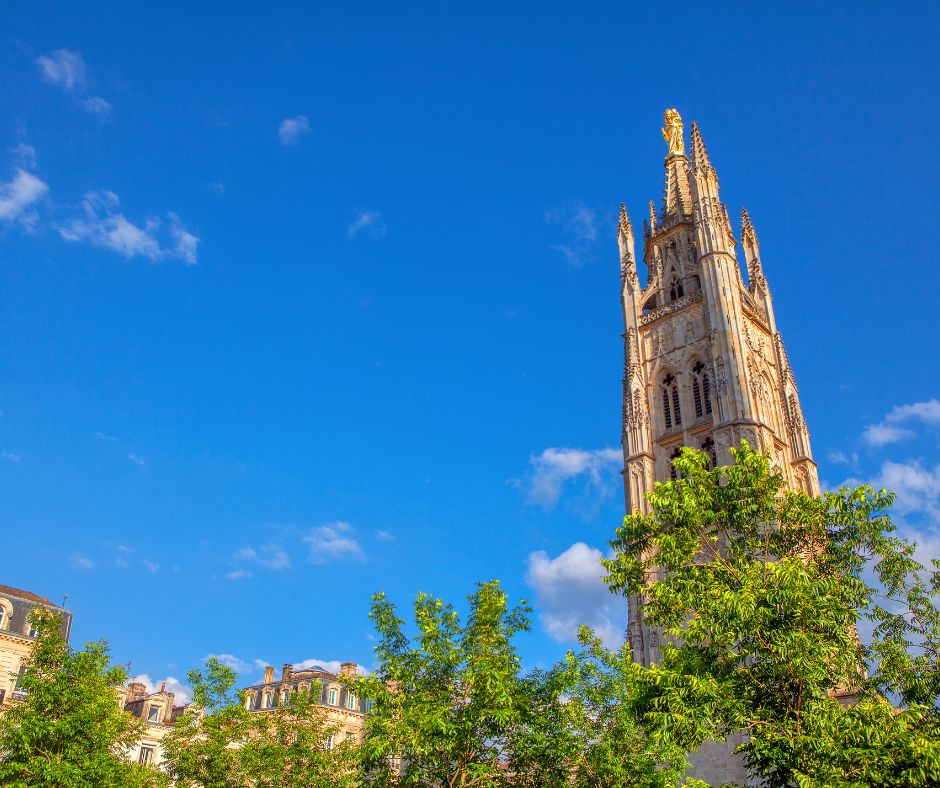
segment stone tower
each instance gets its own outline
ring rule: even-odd
[[[648,512],[645,494],[657,482],[673,477],[672,461],[684,445],[707,451],[713,464],[731,463],[730,449],[742,439],[773,458],[793,488],[818,496],[819,484],[793,373],[776,326],[770,291],[762,266],[756,234],[746,211],[742,211],[741,243],[747,278],[745,285],[728,210],[720,200],[718,179],[696,123],[692,122],[690,159],[686,156],[682,122],[676,110],[667,110],[663,135],[667,142],[664,198],[659,212],[652,201],[643,229],[643,259],[647,274],[645,287],[641,287],[637,269],[633,229],[625,207],[621,206],[618,232],[624,323],[624,362],[622,432],[626,511]],[[642,597],[629,599],[629,637],[636,661],[646,666],[660,661],[659,635],[644,625]]]

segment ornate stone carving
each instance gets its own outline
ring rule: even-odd
[[[646,325],[667,315],[678,311],[692,304],[702,300],[701,290],[696,292],[687,294],[667,304],[657,307],[641,317],[640,322],[641,325]]]

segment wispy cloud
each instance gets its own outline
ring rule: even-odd
[[[85,571],[93,571],[97,566],[95,562],[76,551],[71,555],[70,562],[74,568]]]
[[[331,560],[365,560],[365,554],[354,535],[354,529],[348,522],[338,521],[333,523],[311,528],[308,534],[303,537],[303,541],[308,545],[310,562],[317,564],[324,564]]]
[[[544,218],[547,223],[556,225],[560,228],[562,236],[561,242],[552,247],[562,254],[568,264],[573,267],[581,267],[590,259],[592,247],[598,236],[597,214],[582,201],[578,200],[572,203],[554,208],[545,213]]]
[[[54,86],[73,96],[80,107],[92,114],[100,116],[108,115],[112,110],[112,105],[102,97],[87,94],[88,82],[87,67],[80,52],[66,49],[59,49],[38,57],[37,62],[42,78],[46,83]]]
[[[280,143],[286,146],[294,145],[300,142],[301,138],[309,132],[310,128],[310,124],[308,118],[303,115],[298,115],[293,117],[283,119],[279,126],[278,132]]]
[[[142,566],[150,573],[156,573],[159,569],[159,565],[153,562],[146,559],[142,559],[141,562]]]
[[[252,671],[254,666],[248,663],[236,656],[228,653],[221,653],[217,654],[213,653],[205,656],[203,661],[213,658],[237,673],[242,674],[248,673]]]
[[[21,143],[11,148],[15,162],[20,166],[30,169],[34,169],[37,165],[37,156],[36,149],[31,145],[25,143]]]
[[[278,544],[268,544],[258,548],[244,547],[235,552],[235,556],[237,560],[256,565],[261,568],[276,571],[287,569],[291,567],[291,561],[289,556]]]
[[[142,466],[146,466],[147,462],[135,453],[132,452],[128,454],[128,460],[134,464]]]
[[[16,168],[13,178],[9,181],[0,183],[0,222],[11,223],[17,221],[27,229],[34,227],[38,219],[38,214],[28,209],[46,195],[49,190],[48,185],[36,176],[23,169]]]
[[[16,453],[8,451],[0,451],[0,457],[5,460],[13,462],[21,462],[21,456]]]
[[[916,432],[910,426],[918,424],[934,427],[940,426],[940,400],[935,398],[927,401],[896,406],[890,411],[880,423],[869,425],[863,432],[863,440],[871,446],[878,447],[903,441],[915,436]]]
[[[140,256],[154,261],[171,258],[180,259],[190,264],[197,263],[197,247],[199,239],[182,227],[176,214],[169,212],[167,224],[153,216],[136,225],[119,210],[120,200],[112,191],[96,191],[86,193],[82,202],[83,215],[56,227],[62,238],[71,242],[86,242],[98,247],[110,249],[130,258]],[[159,237],[164,226],[168,227],[165,241]]]
[[[526,583],[535,590],[537,608],[542,626],[551,637],[560,642],[574,642],[580,625],[589,625],[610,647],[617,647],[623,643],[627,620],[626,600],[609,592],[602,579],[604,571],[600,564],[602,552],[579,541],[552,559],[544,550],[530,554]]]
[[[381,212],[373,210],[362,210],[357,212],[356,216],[352,223],[347,227],[347,237],[352,238],[364,232],[376,238],[383,237],[386,233],[386,225],[381,220]]]
[[[583,495],[594,501],[603,500],[609,496],[616,485],[617,474],[622,464],[622,453],[620,449],[610,448],[588,450],[569,448],[549,448],[530,458],[530,472],[526,478],[514,483],[524,490],[528,502],[549,510],[558,504],[565,485],[570,481],[577,480],[581,482]]]
[[[393,541],[397,538],[393,534],[385,530],[379,529],[374,531],[374,536],[378,539],[382,541]]]

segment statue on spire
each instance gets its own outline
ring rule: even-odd
[[[675,108],[666,109],[664,115],[665,128],[661,129],[662,134],[667,143],[668,150],[667,157],[675,155],[684,155],[683,123],[681,117]]]

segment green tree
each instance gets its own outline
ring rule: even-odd
[[[126,762],[123,756],[142,734],[142,723],[118,707],[116,690],[128,680],[124,667],[110,665],[107,645],[103,642],[86,643],[83,650],[72,650],[61,635],[59,618],[47,610],[37,609],[30,619],[40,632],[19,685],[24,693],[24,699],[0,717],[0,784],[12,786],[48,787],[96,786],[101,785],[146,786],[159,784],[162,776],[154,769]]]
[[[731,466],[709,470],[706,455],[686,448],[675,462],[679,479],[655,487],[649,497],[654,513],[628,515],[612,543],[615,555],[605,562],[612,591],[645,596],[645,620],[662,631],[663,661],[638,676],[646,688],[642,709],[644,722],[667,745],[690,751],[709,738],[720,739],[741,730],[749,737],[739,748],[752,775],[767,786],[820,785],[846,786],[931,785],[940,780],[940,743],[936,734],[937,643],[936,582],[927,588],[919,578],[912,547],[895,537],[888,513],[892,496],[863,487],[815,497],[785,490],[785,479],[743,441]],[[865,618],[876,623],[872,644],[862,647],[856,634],[856,623]],[[901,711],[886,702],[884,692],[896,690],[909,705]],[[863,671],[866,657],[879,658],[868,678]],[[905,649],[918,640],[926,647],[918,657]],[[839,689],[854,695],[853,703],[842,703],[836,695]]]
[[[294,693],[288,702],[280,705],[274,710],[252,715],[248,738],[241,752],[241,761],[252,785],[258,788],[354,788],[359,784],[358,746],[351,738],[335,744],[341,733],[339,726],[329,722],[326,710],[319,703],[319,684],[317,691],[302,691]]]
[[[250,714],[241,702],[235,689],[236,677],[234,671],[214,658],[208,658],[204,668],[191,671],[186,675],[193,688],[193,702],[176,721],[174,728],[163,740],[165,761],[164,768],[179,788],[239,788],[250,784],[241,760],[240,747],[247,738],[250,726]]]
[[[371,615],[380,639],[375,650],[380,667],[372,674],[355,680],[355,694],[372,701],[372,712],[366,724],[366,737],[362,747],[367,783],[376,786],[468,787],[510,784],[514,776],[506,770],[513,735],[524,719],[527,697],[520,676],[520,663],[513,641],[517,633],[530,630],[529,608],[524,603],[512,608],[497,581],[482,583],[469,598],[469,616],[464,624],[452,606],[425,594],[418,595],[414,607],[417,632],[412,641],[404,632],[404,621],[384,594],[375,595]]]
[[[253,714],[246,709],[243,694],[235,690],[236,676],[233,670],[211,657],[203,669],[191,671],[187,676],[193,687],[193,707],[177,720],[175,728],[164,740],[167,772],[181,788],[257,788],[270,787],[351,788],[358,784],[357,749],[350,740],[331,747],[331,738],[340,732],[327,722],[325,709],[318,703],[319,697],[306,692],[295,693],[288,702],[268,711]]]

